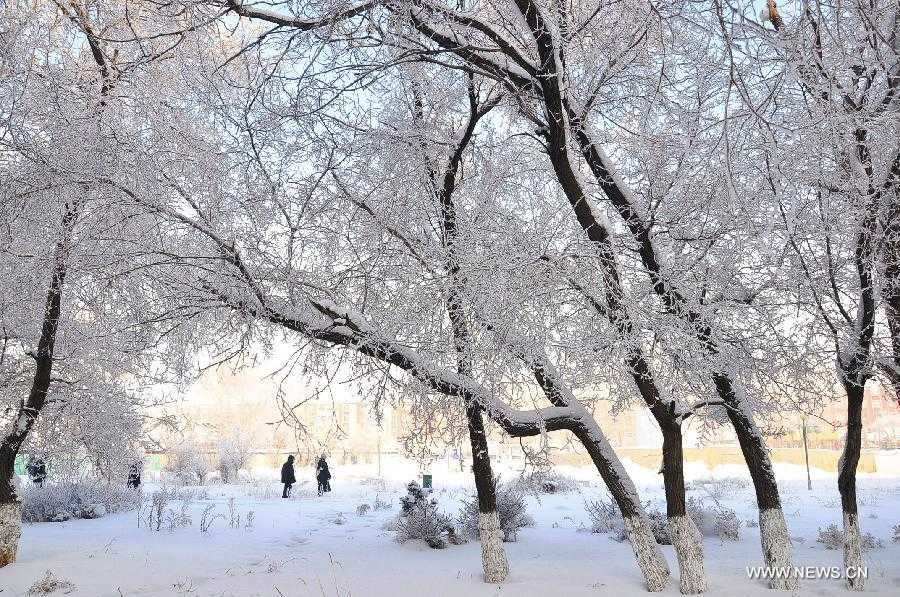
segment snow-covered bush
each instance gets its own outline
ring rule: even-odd
[[[701,492],[707,497],[712,499],[718,502],[726,498],[732,497],[747,488],[749,484],[747,480],[743,478],[737,477],[711,478],[708,477],[694,480],[685,484],[686,491],[692,490]]]
[[[612,499],[598,499],[585,501],[585,507],[591,520],[591,532],[598,533],[611,534],[613,539],[621,542],[628,539],[623,520],[619,508]],[[645,505],[646,515],[652,531],[657,543],[667,545],[671,544],[667,526],[667,517],[649,501]]]
[[[820,527],[818,529],[818,535],[816,541],[823,544],[825,548],[829,550],[842,549],[844,544],[844,533],[834,524],[830,524],[824,528]]]
[[[392,509],[392,505],[389,501],[385,501],[381,499],[380,495],[376,494],[376,496],[373,502],[373,508],[375,511],[384,510]]]
[[[144,523],[148,529],[157,531],[161,528],[163,517],[163,512],[168,502],[166,492],[154,491],[147,500],[141,502],[138,513],[138,528]]]
[[[401,497],[401,511],[393,526],[396,533],[396,540],[401,543],[411,540],[422,540],[435,549],[443,549],[448,545],[445,536],[452,525],[450,518],[438,510],[437,501],[429,496],[416,481],[411,481],[407,487],[407,495]]]
[[[517,538],[517,533],[520,528],[534,525],[534,520],[527,514],[524,489],[518,483],[502,484],[498,482],[496,490],[497,509],[500,522],[500,527],[504,534],[504,542],[514,542]],[[463,508],[459,520],[461,527],[465,529],[469,536],[479,539],[479,509],[477,493],[463,500]]]
[[[447,530],[447,541],[452,545],[461,545],[467,543],[467,539],[464,535],[464,533],[460,533],[454,526],[449,526]]]
[[[401,509],[401,516],[408,513],[421,503],[429,501],[428,496],[430,492],[423,488],[415,481],[411,481],[407,486],[407,494],[400,497]],[[436,504],[435,499],[430,501]]]
[[[525,490],[530,493],[537,493],[552,494],[577,490],[578,485],[575,480],[560,474],[553,471],[534,471],[529,475],[521,477],[518,482],[522,485]]]
[[[244,486],[247,497],[254,501],[260,501],[274,499],[281,499],[283,488],[281,484],[266,480],[252,479]],[[301,482],[293,486],[293,493],[297,492],[300,486],[307,482]]]
[[[738,541],[739,537],[741,522],[734,511],[724,508],[717,511],[714,527],[714,532],[720,539],[732,541]]]
[[[700,500],[691,498],[687,500],[686,507],[688,513],[702,535],[706,537],[717,537],[723,540],[738,541],[741,522],[734,511],[719,504],[709,505]],[[591,533],[612,533],[615,539],[622,541],[627,539],[620,511],[613,500],[586,500],[585,507],[591,521]],[[650,527],[658,544],[671,545],[671,540],[668,527],[668,518],[665,512],[649,501],[644,505]]]
[[[218,460],[217,467],[222,483],[228,484],[238,480],[239,472],[247,467],[251,454],[251,447],[250,442],[240,434],[236,433],[219,441],[218,446]]]
[[[359,480],[360,485],[371,487],[379,491],[384,491],[387,489],[385,480],[383,478],[373,477],[366,477]]]
[[[47,595],[58,591],[64,594],[71,593],[75,588],[74,584],[67,580],[56,577],[51,570],[47,570],[42,578],[36,581],[28,590],[27,595]]]
[[[148,529],[158,531],[164,528],[172,532],[181,527],[191,526],[192,522],[189,509],[197,494],[195,491],[163,486],[153,492],[144,500],[140,503],[138,513],[138,526],[145,525]],[[179,507],[170,506],[173,502],[181,502]]]
[[[663,545],[671,545],[672,543],[669,532],[667,515],[659,509],[652,506],[650,502],[645,503],[646,512],[651,529],[657,543]]]
[[[874,507],[878,506],[879,500],[879,494],[873,493],[866,491],[860,491],[858,494],[858,500],[859,504],[865,506],[870,507]]]
[[[740,521],[734,511],[720,505],[709,505],[699,500],[687,499],[686,511],[703,537],[717,537],[722,540],[738,541],[739,537]],[[660,509],[654,507],[648,502],[645,506],[653,534],[658,544],[671,545],[667,514]]]
[[[240,513],[236,508],[235,501],[235,497],[228,497],[227,504],[229,512],[228,516],[229,526],[232,528],[237,528],[241,526],[241,517]]]
[[[210,471],[209,460],[192,441],[187,441],[170,451],[166,471],[174,475],[181,483],[202,485]]]
[[[816,541],[823,544],[826,550],[830,550],[843,549],[844,544],[845,534],[836,524],[831,524],[823,528],[819,527]],[[883,541],[870,533],[862,533],[860,542],[862,551],[868,551],[884,547]]]
[[[165,522],[167,530],[171,533],[179,528],[191,526],[192,524],[192,519],[190,515],[188,502],[183,502],[178,510],[170,508],[165,512]]]
[[[395,527],[398,542],[402,543],[411,540],[421,540],[425,542],[431,547],[437,549],[442,549],[446,547],[446,541],[444,537],[451,525],[450,518],[437,510],[436,503],[432,506],[430,502],[425,502],[414,507],[408,512],[400,516],[396,522]]]
[[[585,500],[585,508],[591,521],[591,526],[590,531],[594,533],[618,533],[624,529],[624,525],[618,508],[613,500],[598,499],[598,500]]]
[[[107,514],[137,508],[141,498],[141,492],[122,485],[113,485],[98,481],[84,481],[53,484],[47,484],[42,487],[31,485],[21,488],[19,492],[22,502],[22,519],[26,522],[38,522],[61,521],[77,518],[98,518]]]
[[[892,540],[893,543],[900,543],[900,525],[894,525],[892,528],[893,533]]]
[[[698,529],[704,537],[717,537],[722,540],[738,541],[742,523],[735,512],[717,501],[711,504],[701,499],[693,498],[688,498],[686,506],[688,512]]]
[[[216,507],[214,504],[208,504],[201,513],[200,528],[200,532],[203,534],[207,534],[210,530],[213,523],[217,520],[226,520],[224,513],[215,513]]]
[[[359,516],[365,516],[369,511],[371,509],[369,505],[364,503],[357,506],[356,510],[356,514]]]

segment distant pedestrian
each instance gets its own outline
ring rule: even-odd
[[[133,489],[138,489],[141,484],[141,474],[142,464],[139,460],[130,466],[128,475],[127,486]]]
[[[316,477],[318,484],[318,494],[320,497],[323,493],[332,491],[330,485],[331,474],[326,460],[323,454],[318,461],[316,469]]]
[[[38,457],[30,461],[26,468],[27,468],[27,472],[33,484],[38,487],[43,487],[45,481],[47,476],[46,465],[42,458]]]
[[[282,498],[290,498],[291,488],[296,481],[294,466],[294,455],[289,455],[286,462],[283,465],[281,471],[281,481],[284,485]]]

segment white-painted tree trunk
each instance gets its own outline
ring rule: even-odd
[[[778,569],[791,572],[786,574],[773,574],[770,580],[770,588],[780,590],[795,590],[799,584],[798,579],[793,573],[791,550],[791,543],[782,508],[771,508],[760,510],[759,515],[761,542],[765,565],[773,569]]]
[[[682,594],[696,594],[704,592],[708,589],[705,573],[702,535],[689,515],[668,517],[668,523],[669,533],[679,562],[680,582],[680,590]]]
[[[668,565],[662,553],[648,524],[640,516],[624,517],[624,525],[638,563],[647,585],[647,590],[653,592],[663,591],[667,583],[670,573]]]
[[[490,513],[479,513],[479,534],[482,551],[484,578],[485,583],[499,583],[506,579],[509,569],[503,542],[504,535],[501,527],[498,513],[495,511]]]
[[[862,554],[861,535],[858,520],[858,515],[845,512],[843,516],[844,531],[845,535],[844,544],[844,568],[846,585],[849,590],[862,591],[865,587],[865,574],[862,573],[864,564]]]
[[[21,515],[22,513],[21,504],[18,500],[14,502],[0,504],[0,567],[8,565],[16,560],[17,551],[21,534]]]

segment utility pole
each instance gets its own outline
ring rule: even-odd
[[[810,472],[809,461],[808,449],[807,432],[806,417],[805,416],[801,418],[802,424],[802,437],[804,449],[807,476],[807,480],[808,490],[811,491],[812,489]]]

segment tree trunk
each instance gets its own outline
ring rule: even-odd
[[[770,457],[764,441],[747,409],[746,404],[735,395],[730,377],[717,372],[714,377],[717,392],[726,404],[726,411],[735,431],[754,486],[759,512],[761,542],[764,564],[768,567],[785,571],[793,569],[790,538],[780,501],[779,493]],[[798,579],[792,574],[773,575],[770,581],[770,588],[781,590],[792,590],[798,587]]]
[[[4,431],[0,445],[0,567],[15,561],[21,530],[21,507],[16,490],[13,484],[15,459],[41,411],[45,403],[50,386],[53,361],[53,355],[61,308],[62,289],[67,268],[69,235],[77,213],[77,206],[68,204],[62,219],[62,235],[54,250],[53,272],[47,294],[41,333],[35,355],[35,370],[28,398],[20,403],[17,414]]]
[[[865,575],[857,573],[862,570],[863,562],[856,493],[856,472],[861,450],[862,410],[864,395],[864,386],[851,383],[844,383],[847,396],[847,432],[843,451],[839,462],[838,485],[841,498],[845,538],[844,543],[844,565],[847,589],[863,591],[865,584]]]
[[[693,520],[686,511],[686,504],[683,469],[683,450],[681,429],[679,424],[673,423],[662,428],[663,438],[663,463],[662,470],[666,497],[668,526],[679,564],[680,578],[680,589],[682,594],[695,594],[705,592],[708,587],[704,567],[702,537]]]
[[[6,566],[16,560],[19,542],[21,535],[21,518],[22,510],[20,501],[12,501],[0,503],[0,567]]]
[[[620,510],[625,524],[625,528],[648,591],[655,592],[662,591],[666,586],[670,573],[669,567],[655,539],[643,508],[638,498],[636,488],[606,439],[596,422],[591,419],[582,421],[582,425],[572,430],[585,447]]]
[[[15,561],[21,534],[21,504],[17,501],[0,503],[0,567],[5,566]]]
[[[491,467],[489,452],[481,409],[476,403],[468,402],[466,409],[472,453],[472,465],[479,505],[479,533],[482,550],[484,581],[488,583],[502,582],[508,576],[509,568],[503,544],[504,538],[500,523],[496,500],[496,489]]]

